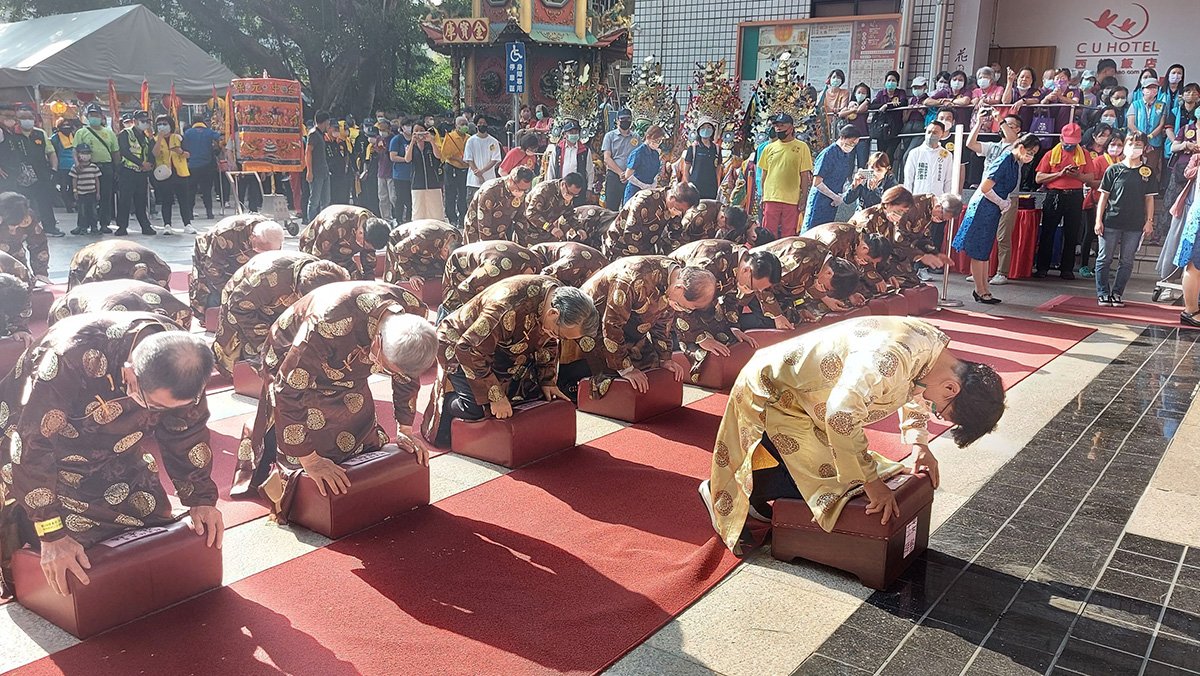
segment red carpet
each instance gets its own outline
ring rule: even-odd
[[[181,673],[460,674],[592,673],[604,668],[665,624],[729,572],[737,562],[716,539],[696,493],[697,482],[708,475],[719,414],[690,407],[643,426],[625,429],[386,523],[217,591],[47,657],[23,669],[21,673]],[[660,437],[669,430],[678,440]]]
[[[1071,315],[1138,325],[1156,325],[1172,327],[1181,327],[1179,319],[1181,308],[1168,305],[1126,301],[1126,306],[1122,308],[1106,307],[1099,306],[1094,298],[1060,295],[1038,307],[1038,311],[1067,315]]]
[[[1000,374],[1006,391],[1091,334],[1095,329],[1071,325],[959,311],[944,310],[924,317],[945,332],[952,340],[950,347],[960,358],[989,364]],[[893,460],[899,461],[911,454],[911,446],[900,443],[898,417],[894,415],[870,426],[867,431],[871,449]],[[949,427],[932,419],[929,424],[931,435],[938,436]]]

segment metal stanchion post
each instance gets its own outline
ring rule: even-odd
[[[944,250],[947,260],[943,268],[941,292],[938,304],[939,308],[945,307],[956,308],[965,305],[961,300],[949,298],[947,294],[950,271],[949,259],[951,254],[951,248],[960,214],[953,214],[947,220],[947,226],[945,234],[945,245]],[[962,169],[963,127],[960,123],[955,128],[954,158],[952,179],[952,183],[955,193],[961,196]]]

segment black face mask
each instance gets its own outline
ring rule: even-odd
[[[632,120],[620,120],[618,123],[619,128],[622,130],[627,130],[631,128],[632,124]]]
[[[488,131],[488,126],[486,125],[477,125],[477,132],[480,133],[487,133]]]

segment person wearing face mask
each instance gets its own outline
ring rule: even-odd
[[[813,160],[808,144],[794,137],[794,120],[789,113],[778,113],[772,120],[772,127],[777,137],[760,151],[757,166],[761,169],[762,227],[775,237],[795,236],[802,217],[800,205],[806,204],[812,180]]]
[[[99,203],[101,170],[92,160],[92,151],[88,143],[75,144],[74,151],[73,165],[69,173],[69,181],[73,192],[74,202],[77,206],[77,226],[71,233],[76,235],[89,234],[99,234],[98,207]]]
[[[754,339],[737,326],[743,311],[757,294],[780,282],[782,269],[776,255],[766,252],[751,252],[738,243],[721,239],[702,239],[684,245],[671,252],[670,257],[684,266],[708,270],[716,281],[716,300],[711,307],[693,312],[688,317],[677,319],[675,328],[681,348],[691,365],[691,380],[696,383],[703,363],[711,353],[721,357],[730,355],[729,346],[743,342],[755,349],[759,346]]]
[[[1094,230],[1096,198],[1100,179],[1111,164],[1120,161],[1123,147],[1123,138],[1118,130],[1113,129],[1103,122],[1085,132],[1083,144],[1089,155],[1089,170],[1084,173],[1085,188],[1083,221],[1081,225],[1080,244],[1080,266],[1075,273],[1084,278],[1092,278],[1094,273],[1090,266],[1096,241]]]
[[[860,168],[865,165],[870,145],[870,136],[868,132],[868,116],[871,103],[871,90],[866,84],[860,83],[854,87],[852,95],[846,106],[839,114],[840,120],[836,133],[831,136],[835,143],[842,128],[846,126],[851,126],[857,130],[860,139],[865,139],[861,150],[856,146],[854,150],[856,167]]]
[[[661,368],[671,372],[678,383],[687,375],[687,369],[672,359],[673,347],[672,332],[679,318],[687,319],[693,312],[711,307],[716,297],[717,283],[712,273],[701,268],[685,266],[670,257],[654,255],[625,257],[615,260],[592,276],[580,289],[591,299],[599,315],[599,329],[596,336],[566,341],[560,347],[561,354],[558,387],[573,400],[577,400],[580,379],[591,377],[590,392],[592,397],[601,398],[608,392],[613,380],[620,378],[629,382],[636,392],[646,393],[649,382],[644,370]]]
[[[519,166],[505,178],[497,178],[486,182],[472,196],[464,216],[463,243],[470,243],[491,240],[506,240],[510,238],[510,233],[518,213],[525,208],[525,197],[531,186],[535,174],[527,167]]]
[[[617,114],[617,128],[607,132],[603,138],[602,145],[603,160],[606,170],[604,193],[604,207],[611,211],[617,211],[624,202],[628,182],[624,178],[629,158],[638,142],[632,131],[632,112],[627,108],[621,108]]]
[[[1089,177],[1091,159],[1086,149],[1081,146],[1083,131],[1073,122],[1062,129],[1061,142],[1043,155],[1037,165],[1035,179],[1048,194],[1043,208],[1036,262],[1032,277],[1045,278],[1053,264],[1053,252],[1057,232],[1061,224],[1061,252],[1057,267],[1063,280],[1075,280],[1075,249],[1083,216],[1083,188]]]
[[[1031,129],[1036,104],[1040,103],[1043,93],[1041,88],[1036,80],[1036,75],[1032,68],[1025,66],[1015,73],[1009,67],[1006,87],[1002,99],[1002,103],[1010,106],[1009,112],[1018,115],[1021,120],[1022,129]]]
[[[505,177],[518,166],[525,166],[536,172],[539,141],[536,134],[531,130],[525,129],[517,132],[516,146],[508,151],[499,166],[498,173],[500,177]]]
[[[177,203],[185,234],[197,234],[191,224],[193,216],[187,188],[189,173],[187,161],[187,153],[182,146],[182,137],[175,132],[174,120],[168,115],[160,115],[155,119],[156,129],[152,150],[156,167],[165,167],[166,171],[155,169],[156,195],[161,202],[164,229],[162,235],[175,234],[172,228],[172,207]],[[158,174],[166,174],[165,178],[161,178]]]
[[[1100,240],[1100,248],[1095,271],[1097,297],[1099,306],[1124,307],[1123,296],[1127,282],[1132,274],[1136,254],[1144,238],[1150,237],[1154,231],[1154,197],[1159,193],[1159,172],[1143,160],[1149,143],[1147,136],[1142,132],[1131,129],[1126,136],[1122,161],[1109,167],[1100,181],[1095,231]],[[1121,258],[1115,281],[1111,277],[1111,265],[1115,255]]]
[[[1159,203],[1155,221],[1159,228],[1158,235],[1167,235],[1160,257],[1159,273],[1165,278],[1174,272],[1173,254],[1178,237],[1178,230],[1172,231],[1173,222],[1170,211],[1178,199],[1187,181],[1183,174],[1193,154],[1200,150],[1196,128],[1197,114],[1200,110],[1200,84],[1190,83],[1183,87],[1175,105],[1168,113],[1164,125],[1164,140],[1163,185],[1163,198]]]
[[[1165,137],[1165,131],[1168,112],[1167,104],[1159,95],[1160,88],[1157,80],[1146,78],[1139,91],[1135,93],[1135,99],[1129,107],[1127,114],[1128,129],[1139,131],[1146,135],[1148,142],[1143,159],[1146,164],[1157,170],[1161,167]]]
[[[113,222],[115,212],[114,205],[117,172],[116,161],[119,157],[119,141],[114,131],[104,124],[104,118],[101,109],[94,104],[86,109],[86,125],[75,133],[75,142],[88,144],[92,149],[93,161],[101,171],[99,204],[98,213],[100,233],[108,234],[107,226]]]
[[[870,155],[866,169],[854,172],[851,182],[842,196],[843,202],[852,206],[858,211],[880,204],[884,193],[897,184],[891,170],[892,166],[889,158],[885,153],[877,151]]]
[[[898,109],[907,106],[909,99],[907,92],[900,85],[900,74],[895,71],[889,71],[885,76],[883,86],[875,95],[869,107],[874,112],[870,125],[870,138],[861,139],[857,166],[861,169],[865,167],[870,147],[870,139],[874,139],[880,150],[887,153],[892,160],[898,160],[898,150],[901,139],[898,135],[902,129],[903,115]]]
[[[1071,86],[1071,71],[1065,68],[1056,70],[1053,74],[1051,85],[1043,91],[1042,104],[1054,104],[1054,108],[1048,108],[1046,114],[1053,119],[1053,126],[1045,134],[1035,127],[1034,132],[1044,136],[1053,134],[1072,122],[1073,118],[1073,106],[1079,105],[1081,101],[1081,95],[1079,91]],[[1042,142],[1047,146],[1052,145],[1052,141],[1047,140]]]
[[[574,197],[573,206],[577,207],[589,203],[589,189],[594,183],[594,164],[592,160],[591,149],[582,137],[580,124],[576,120],[567,119],[563,127],[563,138],[556,143],[548,147],[547,158],[546,177],[549,181],[559,179],[576,172],[585,178],[585,189]]]
[[[21,189],[29,198],[37,212],[47,237],[62,237],[65,233],[59,230],[54,212],[54,196],[55,190],[53,178],[57,170],[58,157],[44,130],[36,127],[33,110],[22,106],[17,112],[17,122],[16,131],[24,140],[24,157],[27,164],[32,167],[35,180],[32,184]]]
[[[1161,89],[1160,96],[1165,99],[1169,110],[1173,110],[1177,107],[1185,86],[1185,70],[1183,64],[1172,64],[1167,71],[1165,87]]]
[[[972,103],[971,92],[966,86],[967,76],[962,70],[951,73],[949,80],[948,87],[935,92],[925,101],[926,105],[941,107],[949,106],[953,112],[956,124],[969,125],[972,112]]]
[[[809,193],[804,212],[803,230],[836,220],[837,210],[844,202],[841,194],[856,168],[856,149],[860,142],[858,129],[850,125],[846,125],[841,128],[836,142],[820,152],[815,160],[813,175],[813,188]]]
[[[467,195],[468,201],[472,200],[475,192],[486,182],[498,177],[496,170],[502,159],[500,143],[490,135],[487,117],[480,115],[475,117],[476,133],[468,139],[464,149],[463,157],[468,166],[467,184]]]
[[[439,323],[438,377],[422,425],[425,438],[443,447],[451,444],[451,423],[452,419],[479,420],[490,414],[498,419],[511,418],[514,413],[514,403],[538,401],[570,400],[555,384],[559,363],[559,342],[593,337],[598,329],[599,318],[592,299],[577,288],[567,286],[555,278],[542,275],[524,275],[497,282]],[[507,320],[494,326],[483,341],[474,338],[474,329],[502,315]],[[527,356],[537,354],[536,364],[527,364]]]
[[[762,544],[746,526],[747,520],[771,522],[773,501],[780,498],[806,500],[820,529],[831,533],[855,488],[862,488],[869,502],[865,512],[884,523],[916,516],[902,511],[885,480],[906,472],[940,485],[938,462],[929,449],[928,422],[933,416],[951,425],[950,433],[959,448],[964,448],[993,430],[1004,412],[1005,391],[999,375],[990,366],[961,359],[948,348],[951,338],[925,320],[903,317],[879,317],[848,320],[792,339],[785,350],[760,350],[740,372],[718,431],[710,477],[698,488],[716,532],[731,552],[743,557]],[[865,425],[898,413],[903,439],[911,444],[916,457],[911,470],[869,450]]]
[[[412,219],[417,220],[433,219],[442,221],[445,217],[441,178],[437,170],[441,162],[440,150],[431,133],[423,123],[415,122],[413,126],[413,136],[405,152],[405,161],[410,165],[412,174],[411,189]]]
[[[1103,105],[1100,98],[1100,91],[1093,72],[1084,70],[1080,79],[1080,102],[1081,106],[1076,113],[1076,123],[1085,128],[1089,127],[1097,120],[1099,112]]]
[[[50,143],[57,157],[57,170],[54,180],[67,213],[75,213],[75,203],[69,173],[74,165],[74,134],[76,127],[72,119],[57,118],[54,131],[50,138]]]
[[[461,228],[465,214],[468,199],[467,182],[468,166],[464,159],[465,146],[470,136],[467,118],[461,115],[455,119],[455,127],[444,136],[441,146],[444,173],[445,207],[447,221]]]
[[[330,173],[330,193],[331,205],[350,205],[353,190],[354,174],[353,160],[349,144],[348,131],[345,118],[331,120],[326,145],[327,157]],[[246,181],[241,184],[243,188],[252,181]],[[410,205],[412,195],[408,196]]]
[[[657,187],[657,180],[662,170],[660,150],[666,136],[662,127],[656,124],[650,126],[643,135],[643,142],[630,153],[623,174],[623,180],[626,185],[625,192],[621,202],[622,207],[639,192]]]
[[[966,143],[966,147],[982,159],[985,167],[990,167],[1006,153],[1021,134],[1022,130],[1020,118],[1010,112],[1001,121],[999,125],[1002,138],[998,141],[988,142],[980,141],[979,137],[983,128],[991,123],[991,117],[981,115]],[[998,264],[997,271],[988,282],[992,285],[1008,284],[1008,277],[1011,267],[1011,235],[1016,219],[1017,209],[1013,208],[1003,212],[997,229],[996,238],[998,253]],[[1003,196],[1007,199],[1014,200],[1019,189],[1018,184],[1008,193]]]
[[[904,176],[905,187],[914,195],[925,194],[941,194],[953,191],[953,169],[954,157],[950,151],[940,145],[947,132],[945,125],[941,122],[935,121],[926,126],[923,145],[911,151],[907,154]]]
[[[1128,88],[1122,86],[1116,86],[1111,91],[1108,101],[1109,105],[1114,109],[1117,114],[1118,120],[1118,128],[1124,129],[1128,126],[1127,118],[1127,114],[1131,105]]]
[[[975,287],[972,295],[977,303],[996,304],[1002,302],[989,292],[987,277],[990,255],[996,239],[997,229],[1003,213],[1017,207],[1007,196],[1014,191],[1019,181],[1021,165],[1031,162],[1036,154],[1040,143],[1036,135],[1025,133],[1009,146],[1009,151],[988,167],[985,178],[972,197],[965,215],[953,241],[953,249],[967,253],[971,260],[971,272]],[[1066,240],[1070,238],[1070,262],[1074,259],[1074,235],[1068,235],[1064,229],[1064,270],[1070,271],[1066,252],[1068,248]],[[1069,125],[1063,135],[1073,134],[1071,127],[1076,125]],[[1082,189],[1077,198],[1082,202]],[[1068,222],[1068,227],[1075,224]]]
[[[922,131],[926,122],[926,118],[935,119],[936,111],[931,112],[923,105],[929,90],[929,79],[923,76],[919,76],[913,79],[908,90],[909,96],[905,103],[910,108],[902,113],[903,124],[895,158],[891,160],[891,165],[895,168],[898,181],[902,176],[903,164],[909,151],[913,148],[918,147],[922,141]]]
[[[0,528],[7,533],[21,524],[19,539],[40,545],[43,571],[52,589],[66,596],[68,572],[75,576],[74,584],[88,585],[88,549],[109,538],[135,528],[165,526],[174,522],[172,507],[158,474],[157,462],[146,462],[148,440],[155,439],[166,471],[191,519],[191,528],[212,547],[221,548],[223,527],[212,470],[208,407],[205,390],[213,365],[212,353],[202,337],[182,331],[165,316],[144,312],[97,312],[58,321],[23,359],[21,368],[0,381],[0,395],[11,425],[0,452],[6,467],[11,460],[11,477],[5,475],[5,492],[17,502]],[[5,537],[0,558],[7,562],[15,541]],[[99,406],[93,415],[77,419],[74,413]]]
[[[231,495],[251,495],[259,488],[272,501],[275,518],[286,524],[301,471],[316,483],[320,494],[344,494],[354,488],[340,463],[360,453],[379,450],[402,451],[414,454],[419,465],[428,465],[428,450],[412,429],[421,375],[434,363],[437,344],[435,329],[425,317],[426,309],[412,293],[393,285],[369,280],[327,283],[298,300],[277,320],[263,346],[263,378],[272,395],[260,398],[254,426],[244,429],[240,446],[250,453],[240,454]],[[394,436],[380,426],[369,381],[374,372],[381,372],[391,379],[392,407],[397,424]],[[278,447],[272,462],[268,449]],[[330,324],[346,330],[328,331]]]
[[[154,166],[152,162],[152,143],[149,135],[150,125],[149,112],[139,111],[134,116],[134,125],[122,131],[118,138],[120,150],[120,167],[118,175],[117,212],[117,228],[115,235],[126,236],[131,211],[136,217],[144,235],[155,235],[148,214],[148,181]]]
[[[985,66],[978,69],[976,75],[976,87],[971,92],[972,104],[978,106],[982,104],[990,106],[1000,105],[1003,100],[1005,88],[997,82],[997,74],[991,67]]]
[[[551,114],[549,107],[544,104],[538,104],[534,110],[534,118],[531,125],[532,129],[537,132],[543,143],[548,136],[555,120]]]
[[[716,120],[709,117],[701,117],[697,134],[697,141],[687,148],[684,155],[680,181],[693,183],[702,199],[716,199],[718,187],[718,164],[720,160],[720,150],[714,142],[715,131],[717,127]]]
[[[823,114],[823,124],[825,128],[825,138],[836,138],[838,131],[844,123],[839,113],[846,108],[850,99],[850,93],[846,86],[846,77],[843,69],[834,69],[829,75],[826,82],[827,86],[820,94],[818,105]]]

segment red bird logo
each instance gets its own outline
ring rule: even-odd
[[[1143,17],[1142,21],[1132,18],[1126,18],[1117,24],[1120,16],[1111,9],[1105,9],[1097,19],[1084,18],[1100,29],[1105,31],[1114,37],[1122,39],[1133,39],[1141,35],[1148,28],[1149,18],[1149,13],[1143,5],[1135,2],[1130,4],[1142,11]]]

